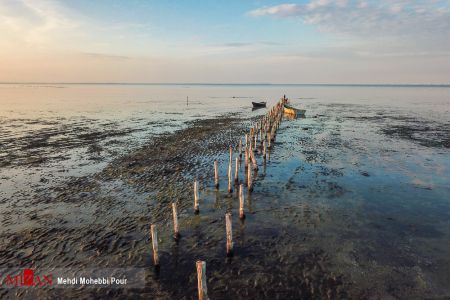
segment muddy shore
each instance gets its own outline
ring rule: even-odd
[[[449,273],[439,266],[439,258],[430,257],[408,244],[411,237],[443,238],[447,234],[431,225],[414,224],[393,212],[378,211],[375,200],[366,205],[362,195],[351,190],[352,186],[341,179],[350,172],[348,165],[332,165],[338,158],[347,155],[367,155],[367,145],[345,137],[348,133],[340,124],[349,120],[368,126],[377,125],[377,133],[393,139],[401,138],[421,146],[445,151],[449,142],[440,123],[424,132],[437,132],[438,138],[429,139],[420,132],[411,133],[420,121],[388,116],[368,120],[366,116],[320,114],[284,124],[274,145],[271,161],[261,167],[256,178],[255,191],[247,200],[247,218],[242,222],[237,219],[238,198],[235,190],[230,196],[225,190],[225,179],[228,147],[244,134],[251,120],[233,115],[189,122],[185,128],[168,135],[161,135],[113,160],[102,170],[92,175],[74,178],[65,183],[38,192],[35,196],[21,199],[4,216],[4,226],[8,228],[0,236],[0,263],[1,267],[70,268],[74,269],[134,267],[147,270],[145,287],[138,289],[57,289],[51,290],[1,289],[0,296],[40,297],[45,298],[60,296],[81,299],[94,297],[118,297],[177,299],[194,299],[197,294],[195,260],[200,259],[207,261],[208,286],[210,299],[240,298],[263,299],[330,299],[380,297],[390,295],[399,298],[446,294],[442,282]],[[234,214],[235,255],[231,258],[225,258],[225,233],[223,215],[230,210]],[[158,273],[153,269],[149,238],[150,223],[159,224],[161,268]],[[172,238],[170,204],[177,201],[180,211],[181,240],[176,244]],[[361,185],[376,177],[374,169],[357,160],[355,165],[358,171],[354,181]],[[199,178],[201,188],[200,216],[193,215],[192,181]],[[221,187],[217,193],[213,187],[213,159],[220,161]],[[326,109],[348,111],[352,108],[333,105]],[[398,127],[385,127],[385,120],[399,122]],[[440,280],[429,276],[434,271],[443,276]],[[366,210],[372,210],[379,215],[366,217]],[[391,154],[391,147],[381,150]]]

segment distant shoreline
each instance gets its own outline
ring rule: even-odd
[[[117,85],[140,86],[293,86],[316,87],[318,86],[323,87],[428,87],[434,88],[437,87],[450,88],[450,84],[343,84],[321,83],[143,83],[135,82],[137,83],[115,82],[0,82],[0,85],[14,85],[12,84],[21,85]]]

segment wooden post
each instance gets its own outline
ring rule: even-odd
[[[248,188],[249,193],[251,193],[253,190],[253,184],[252,179],[251,168],[248,168],[247,176]]]
[[[251,151],[250,156],[253,166],[254,170],[257,171],[258,169],[258,167],[256,159],[254,153],[253,154]]]
[[[239,159],[240,158],[236,157],[235,162],[235,177],[234,182],[235,180],[235,185],[238,185],[239,183]]]
[[[232,256],[233,252],[232,230],[231,215],[231,213],[227,213],[225,214],[226,230],[226,240],[227,238],[226,248],[227,256]]]
[[[243,190],[243,186],[244,185],[240,184],[239,192],[240,208],[239,210],[240,214],[240,219],[244,219],[245,218],[244,207],[244,199]]]
[[[177,240],[178,240],[180,235],[179,232],[178,218],[177,213],[177,207],[176,203],[172,203],[173,220],[174,234],[174,239]]]
[[[228,177],[228,192],[231,193],[232,193],[233,189],[232,188],[232,148],[230,145],[230,155],[229,160]]]
[[[199,198],[198,183],[196,179],[194,182],[194,213],[197,214],[199,213],[199,202],[198,204]]]
[[[248,134],[245,134],[245,148],[248,148]]]
[[[154,266],[159,266],[158,246],[158,240],[157,236],[156,225],[152,224],[151,227],[151,234],[152,242],[153,254]]]
[[[218,162],[216,159],[214,162],[215,181],[215,188],[218,189],[219,187],[219,175],[218,166]]]
[[[245,148],[245,169],[249,168],[248,167],[249,162],[248,153],[249,152],[247,148]]]
[[[202,261],[197,261],[196,264],[197,273],[198,281],[198,294],[199,300],[208,300],[207,291],[206,271],[206,262]]]
[[[267,152],[266,146],[266,142],[264,139],[263,144],[263,159],[266,160],[266,150]]]
[[[257,150],[257,133],[254,137],[254,149],[253,149],[256,154]]]

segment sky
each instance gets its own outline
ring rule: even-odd
[[[450,84],[450,0],[377,0],[343,0],[263,1],[242,0],[216,1],[130,0],[126,1],[108,0],[0,0],[0,82],[113,82],[194,83],[271,83]]]

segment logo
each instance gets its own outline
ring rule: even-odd
[[[23,269],[22,273],[16,274],[8,274],[3,277],[1,281],[2,286],[13,287],[27,286],[32,287],[36,287],[53,286],[53,278],[52,274],[36,274],[33,269]]]

